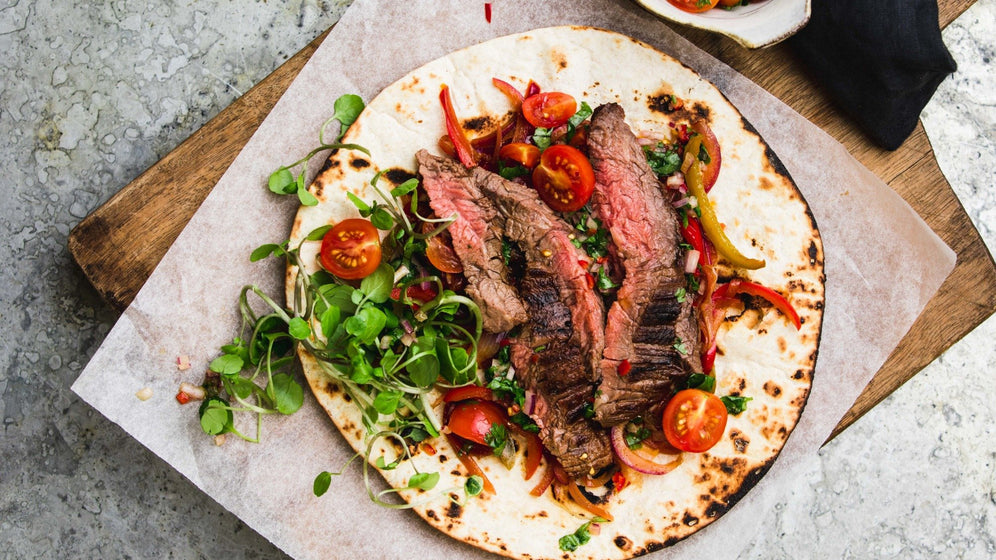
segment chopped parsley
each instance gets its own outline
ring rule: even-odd
[[[559,540],[559,546],[562,551],[569,552],[575,551],[581,546],[589,542],[591,538],[589,528],[592,522],[588,521],[581,525],[574,533],[563,536]]]
[[[520,411],[510,417],[511,421],[520,426],[524,431],[534,433],[539,433],[540,430],[537,424],[526,414]]]
[[[694,373],[688,377],[687,388],[696,388],[704,391],[713,392],[715,388],[715,377],[699,373]]]
[[[607,292],[620,286],[610,278],[607,272],[607,267],[601,266],[598,271],[596,279],[596,286],[600,292]]]
[[[646,146],[643,148],[648,164],[655,173],[661,177],[666,177],[672,175],[680,168],[682,161],[676,149],[659,141],[655,146]]]
[[[721,397],[721,399],[727,409],[728,413],[735,416],[740,414],[746,410],[747,403],[753,399],[750,397],[729,395]]]
[[[499,399],[508,398],[520,406],[524,406],[525,398],[525,392],[515,379],[504,376],[496,376],[488,383],[487,387],[493,391],[495,397]]]
[[[675,292],[675,296],[676,300],[680,303],[685,303],[687,296],[687,290],[683,287],[679,287]]]
[[[689,351],[686,346],[685,342],[679,337],[674,340],[675,341],[672,346],[676,350],[683,355],[689,355]]]
[[[625,442],[630,449],[638,449],[642,447],[642,442],[651,436],[650,430],[644,426],[640,426],[634,431],[627,430],[625,434]]]
[[[484,437],[485,442],[493,451],[496,456],[500,456],[508,442],[508,432],[506,427],[500,423],[494,423]]]

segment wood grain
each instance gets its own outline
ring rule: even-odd
[[[996,264],[938,167],[921,124],[898,150],[891,152],[875,147],[807,75],[785,44],[758,51],[747,51],[728,38],[676,26],[676,31],[766,89],[845,145],[852,155],[905,198],[957,254],[957,267],[900,344],[832,433],[836,435],[923,368],[947,348],[996,311]],[[84,220],[70,233],[69,248],[76,262],[109,304],[119,311],[125,309],[164,254],[245,143],[324,38],[323,34],[194,134],[169,155],[141,175]],[[975,0],[942,0],[939,4],[939,17],[942,28],[959,15]],[[157,227],[147,225],[155,218]]]

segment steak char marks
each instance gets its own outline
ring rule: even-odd
[[[624,112],[618,104],[606,104],[595,110],[588,138],[589,156],[595,172],[596,184],[591,203],[595,214],[610,233],[625,278],[607,315],[600,391],[595,401],[596,419],[606,426],[621,424],[668,400],[675,390],[683,387],[690,373],[701,371],[697,320],[691,298],[679,303],[675,292],[686,285],[677,213],[665,198],[636,138],[624,120]],[[619,367],[626,359],[630,370],[621,376]]]
[[[478,187],[478,182],[485,181],[488,172],[479,168],[468,169],[458,162],[451,159],[434,156],[421,149],[416,155],[423,186],[430,197],[430,205],[436,215],[441,217],[458,216],[449,228],[453,247],[464,268],[464,275],[468,282],[467,293],[480,306],[484,329],[493,332],[505,332],[527,320],[526,310],[515,289],[509,282],[509,270],[502,258],[501,251],[504,221],[490,201],[485,198]]]
[[[477,184],[504,219],[505,235],[520,247],[525,256],[525,271],[519,283],[519,293],[528,308],[529,320],[511,344],[511,361],[518,378],[535,396],[535,407],[531,415],[540,427],[540,437],[545,447],[556,457],[571,476],[578,477],[594,474],[612,463],[613,455],[607,433],[600,425],[584,417],[585,406],[590,403],[597,381],[603,345],[604,308],[600,298],[587,284],[585,270],[577,263],[583,256],[568,237],[573,230],[544,204],[533,189],[505,180],[493,173]]]

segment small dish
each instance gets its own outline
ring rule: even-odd
[[[681,10],[666,0],[635,0],[643,7],[663,19],[696,28],[719,33],[728,36],[747,48],[759,48],[772,45],[789,37],[798,31],[808,22],[810,15],[810,0],[753,0],[750,4],[730,9],[715,8],[701,13],[691,13]]]

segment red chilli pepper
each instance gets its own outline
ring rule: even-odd
[[[191,400],[189,395],[188,395],[182,391],[179,391],[176,396],[176,400],[182,405],[187,404]]]
[[[492,4],[490,3],[484,3],[485,13],[486,22],[491,23],[492,19]]]
[[[713,299],[732,297],[740,293],[744,293],[765,299],[781,312],[790,320],[797,330],[801,328],[801,321],[796,311],[786,298],[773,290],[762,285],[736,278],[728,283],[716,289],[713,295]]]
[[[448,86],[443,83],[440,93],[440,100],[444,113],[446,131],[452,142],[458,158],[463,165],[468,168],[475,167],[477,164],[472,145],[465,134],[456,116]]]
[[[617,367],[617,371],[620,376],[626,376],[630,372],[632,368],[631,364],[628,359],[623,359]]]
[[[617,471],[612,477],[613,486],[616,492],[619,492],[629,484],[629,481],[625,477],[622,472]]]

